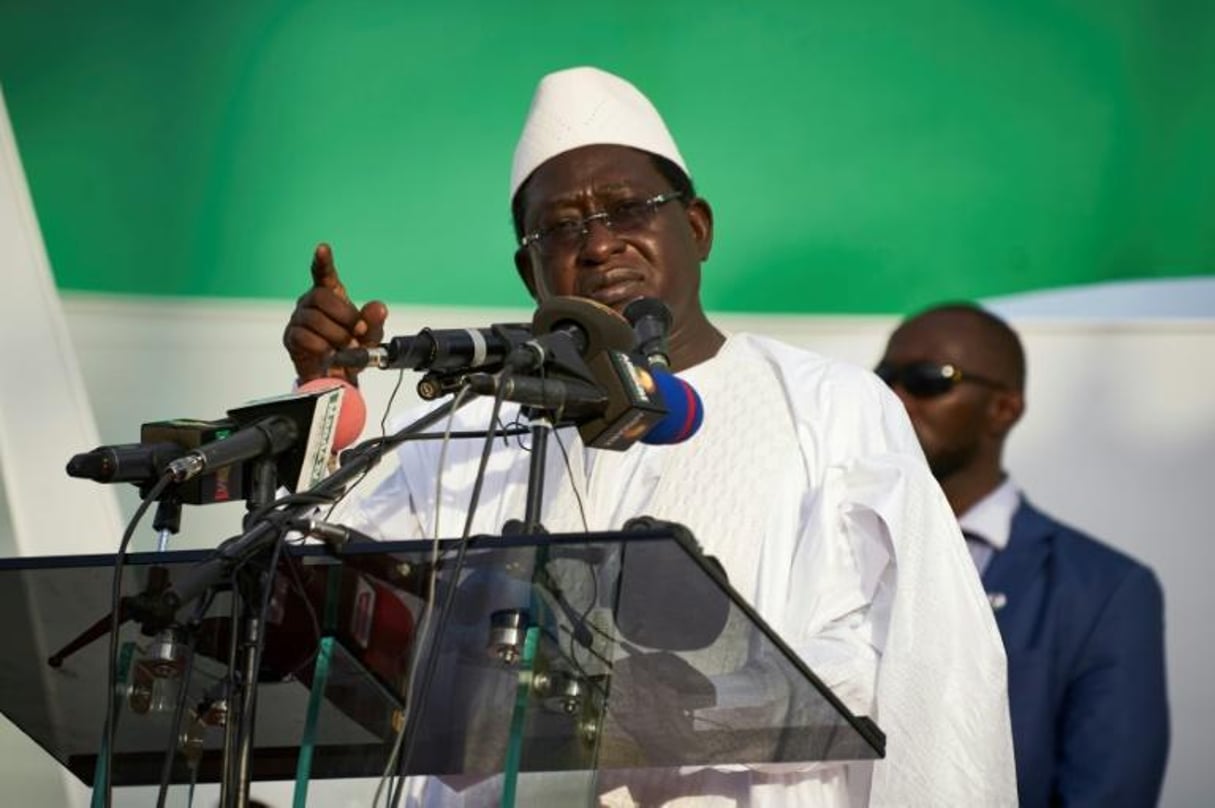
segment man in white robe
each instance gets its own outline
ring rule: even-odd
[[[704,399],[705,424],[693,438],[675,447],[636,446],[622,453],[585,450],[573,430],[561,430],[570,465],[550,442],[542,522],[550,532],[617,530],[630,518],[642,514],[685,524],[725,568],[731,584],[854,713],[871,717],[886,734],[886,759],[876,762],[762,765],[600,774],[602,805],[1014,805],[1016,798],[1003,654],[992,616],[950,510],[926,466],[900,402],[870,373],[760,337],[722,334],[706,318],[699,302],[700,267],[712,248],[712,209],[692,191],[685,164],[656,110],[631,84],[595,69],[579,68],[546,76],[537,91],[516,155],[510,194],[519,237],[516,268],[538,302],[556,295],[580,295],[618,309],[640,296],[661,297],[675,315],[670,345],[671,365]],[[350,504],[348,515],[366,531],[390,538],[458,534],[464,525],[481,449],[479,441],[451,443],[442,468],[441,502],[436,502],[437,442],[410,443],[400,450],[400,467],[377,491]],[[386,310],[377,302],[356,310],[339,282],[327,247],[321,246],[313,265],[314,289],[302,298],[283,337],[302,381],[318,374],[325,353],[354,342],[378,343]],[[501,445],[492,453],[472,532],[494,534],[524,513],[529,456],[521,448]],[[435,783],[424,793],[426,803],[480,804],[493,788],[450,791]],[[484,429],[490,416],[486,401],[458,411],[455,429]],[[645,221],[629,206],[650,205]]]

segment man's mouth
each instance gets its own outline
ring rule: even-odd
[[[585,295],[605,305],[619,308],[644,294],[645,274],[639,270],[629,267],[620,267],[607,270],[589,279],[585,287]]]

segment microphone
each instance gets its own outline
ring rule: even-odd
[[[168,470],[178,482],[186,481],[208,470],[227,467],[266,457],[277,457],[276,470],[278,481],[292,491],[306,490],[328,476],[333,451],[345,447],[337,445],[336,438],[340,427],[346,440],[354,440],[362,430],[366,407],[357,388],[341,380],[314,380],[301,387],[299,392],[256,401],[228,411],[228,415],[240,428],[229,436],[196,448],[171,464]]]
[[[177,483],[165,492],[184,504],[201,505],[247,498],[251,482],[245,462],[267,454],[278,457],[276,472],[282,483],[293,490],[309,488],[328,474],[331,454],[357,439],[365,422],[366,406],[357,388],[341,379],[318,379],[301,386],[300,392],[248,404],[229,411],[229,418],[213,421],[178,419],[142,424],[140,443],[104,446],[73,456],[66,465],[67,475],[107,483],[129,482],[145,489],[170,471]]]
[[[613,309],[590,299],[571,296],[559,296],[544,300],[534,313],[531,331],[536,336],[515,348],[507,358],[506,366],[515,371],[525,372],[556,364],[561,369],[576,372],[584,369],[577,360],[590,358],[606,350],[631,350],[635,344],[635,336],[625,320]]]
[[[478,373],[467,376],[466,381],[471,391],[481,395],[502,395],[503,399],[539,409],[560,413],[562,423],[577,425],[584,444],[590,447],[622,451],[639,441],[655,446],[684,442],[697,432],[703,421],[703,405],[697,392],[686,381],[660,368],[651,368],[636,362],[624,352],[611,351],[600,355],[591,365],[600,368],[594,383],[568,378],[497,375]]]
[[[683,381],[667,373],[660,381],[654,378],[665,369],[636,362],[631,355],[638,337],[617,311],[584,297],[555,297],[542,302],[533,319],[533,331],[540,336],[516,350],[518,369],[544,367],[561,375],[559,380],[551,378],[536,380],[526,377],[502,380],[493,390],[504,389],[505,397],[534,407],[560,411],[565,419],[577,422],[585,446],[623,451],[640,439],[660,445],[688,439],[700,425],[702,408],[695,392]],[[635,310],[646,323],[656,319],[663,334],[670,317],[662,302],[651,299]],[[577,346],[583,362],[562,361],[561,353],[570,344]]]
[[[651,367],[620,351],[608,351],[601,354],[590,363],[596,382],[607,391],[608,404],[600,417],[581,423],[579,431],[584,444],[590,447],[623,451],[637,441],[659,445],[682,442],[695,434],[703,420],[703,407],[699,395],[688,383],[661,367]]]
[[[623,315],[631,325],[636,335],[638,351],[644,356],[651,366],[670,367],[667,339],[672,322],[672,316],[668,307],[658,298],[638,298],[627,305],[623,311]]]
[[[526,324],[500,324],[485,328],[443,329],[425,328],[416,335],[407,337],[394,337],[381,345],[369,348],[354,348],[339,350],[328,360],[328,367],[363,369],[369,367],[384,369],[430,370],[446,372],[480,368],[498,368],[514,348],[532,335]]]
[[[680,443],[688,439],[698,431],[703,421],[703,404],[699,395],[691,385],[679,377],[659,367],[651,367],[651,374],[668,413],[641,437],[641,442],[652,445],[663,445]]]
[[[504,400],[543,410],[563,413],[563,419],[575,419],[581,416],[594,416],[603,411],[608,401],[606,391],[593,384],[573,379],[475,373],[467,376],[465,380],[471,392],[487,396],[501,396]]]
[[[186,449],[174,442],[158,442],[147,444],[139,443],[97,447],[90,451],[74,455],[67,463],[66,471],[69,476],[104,483],[117,483],[128,482],[142,484],[159,479],[168,463],[185,455]]]
[[[300,436],[300,431],[293,419],[280,415],[273,415],[258,420],[224,438],[204,445],[169,463],[165,471],[178,483],[186,481],[206,471],[234,465],[246,461],[279,454],[294,445]]]
[[[236,422],[230,419],[211,421],[188,419],[175,419],[142,424],[140,443],[104,446],[73,456],[67,464],[66,471],[69,476],[105,483],[131,483],[145,490],[162,477],[170,463],[198,446],[226,437],[238,428]],[[172,487],[172,496],[185,504],[199,505],[230,501],[244,496],[245,482],[242,468],[236,467],[201,476],[184,484]]]
[[[299,393],[322,392],[339,387],[344,389],[334,431],[332,452],[339,452],[354,443],[362,433],[366,423],[367,410],[366,403],[357,387],[345,379],[334,377],[321,377],[305,383],[298,388]]]

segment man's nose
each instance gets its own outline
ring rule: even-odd
[[[585,230],[582,243],[582,254],[593,259],[601,260],[603,256],[610,255],[624,248],[624,242],[616,232],[609,224],[605,216],[588,217],[584,224]]]

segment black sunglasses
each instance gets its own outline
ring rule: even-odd
[[[1003,384],[992,379],[963,371],[954,364],[928,361],[919,361],[900,365],[887,362],[880,363],[875,369],[876,375],[890,387],[900,386],[910,395],[916,398],[932,398],[949,393],[958,383],[969,382],[997,389],[1005,388]]]

